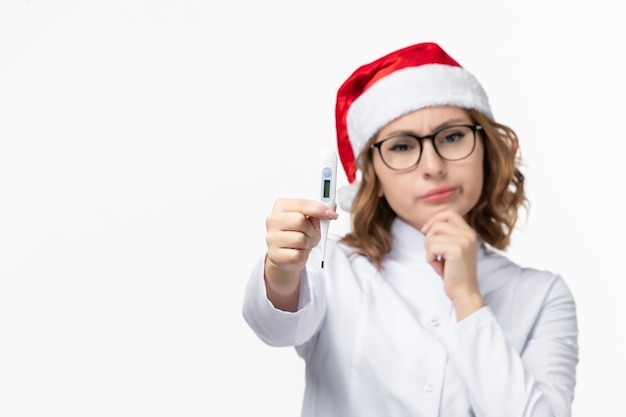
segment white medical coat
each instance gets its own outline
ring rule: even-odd
[[[575,369],[578,362],[577,327],[574,299],[562,278],[550,272],[523,268],[482,244],[478,248],[478,282],[486,306],[457,323],[453,305],[444,292],[442,280],[425,261],[424,234],[396,218],[392,227],[393,249],[386,257],[381,272],[363,256],[353,255],[350,247],[328,240],[324,270],[320,268],[321,252],[314,249],[302,275],[299,308],[294,314],[276,309],[266,297],[262,258],[254,267],[245,292],[243,310],[245,320],[263,341],[272,346],[293,346],[306,363],[306,385],[302,410],[302,417],[527,417],[570,417],[575,385]]]

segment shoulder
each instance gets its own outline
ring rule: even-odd
[[[496,251],[490,248],[484,248],[478,264],[478,277],[482,288],[484,292],[505,291],[510,291],[531,297],[534,293],[534,297],[542,297],[554,292],[564,294],[570,294],[563,277],[559,274],[549,270],[519,265],[504,254]]]

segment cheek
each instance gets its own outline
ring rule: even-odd
[[[394,199],[398,196],[406,193],[414,179],[404,173],[403,175],[396,171],[391,170],[381,161],[374,161],[374,170],[378,179],[379,189],[379,196],[385,195],[388,199]]]
[[[379,186],[381,189],[381,191],[385,191],[390,181],[390,176],[387,167],[383,163],[378,157],[374,157],[372,163],[374,170],[376,176],[378,180]]]

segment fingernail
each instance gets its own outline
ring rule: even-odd
[[[330,220],[334,220],[338,218],[338,213],[335,212],[331,210],[327,210],[325,213],[326,218]]]

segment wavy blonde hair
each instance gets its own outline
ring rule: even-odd
[[[485,150],[483,162],[484,177],[481,195],[476,205],[466,214],[465,219],[483,241],[497,249],[503,250],[509,245],[512,232],[518,217],[519,207],[527,205],[524,187],[524,177],[519,168],[521,161],[517,136],[511,128],[498,123],[474,110],[467,110],[469,117],[483,128],[479,133],[483,141]],[[396,215],[384,198],[379,197],[380,184],[373,168],[371,145],[377,138],[373,137],[356,158],[357,166],[361,173],[361,179],[350,210],[352,226],[352,230],[342,238],[341,242],[354,248],[356,253],[365,256],[380,268],[385,255],[390,252],[392,245],[390,230]]]

